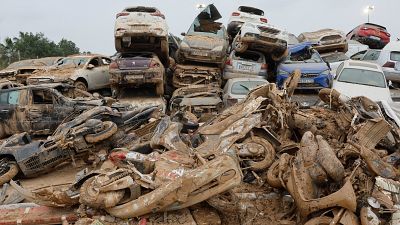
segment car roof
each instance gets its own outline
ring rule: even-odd
[[[381,68],[378,64],[364,61],[352,60],[347,60],[345,61],[344,62],[344,68],[345,68],[364,69],[383,73],[382,69]]]

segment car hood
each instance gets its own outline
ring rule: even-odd
[[[364,96],[371,99],[372,100],[377,102],[379,101],[383,101],[392,102],[390,92],[388,88],[383,88],[371,86],[357,84],[351,83],[338,82],[334,80],[332,89],[335,89],[345,96],[352,97]]]
[[[278,70],[282,70],[287,72],[290,73],[297,69],[300,69],[302,73],[319,73],[329,69],[329,67],[324,63],[295,63],[291,64],[281,64],[278,68]]]
[[[185,37],[183,41],[184,42],[190,46],[191,48],[206,49],[212,50],[214,48],[219,46],[223,46],[225,40],[217,37],[213,37],[197,35],[189,35]]]

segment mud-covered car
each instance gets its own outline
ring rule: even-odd
[[[173,85],[175,88],[179,88],[191,85],[203,85],[214,84],[220,86],[222,82],[221,75],[221,69],[218,67],[205,66],[195,65],[186,65],[178,64],[174,70],[173,79]]]
[[[115,47],[118,52],[147,51],[156,51],[165,66],[167,66],[169,57],[168,36],[168,26],[165,20],[165,17],[156,7],[134,6],[126,8],[116,15],[114,35],[115,39]]]
[[[314,47],[317,51],[321,53],[328,52],[340,51],[341,52],[347,52],[348,48],[348,46],[346,38],[343,32],[338,30],[330,29],[322,29],[317,31],[311,32],[306,32],[302,33],[298,36],[298,40],[301,42],[310,42],[314,44]]]
[[[194,85],[185,87],[175,90],[170,101],[169,111],[173,114],[180,111],[189,111],[195,115],[200,121],[206,121],[211,117],[217,115],[223,110],[224,106],[221,98],[222,90],[218,87],[213,86],[209,85]]]
[[[260,51],[266,54],[271,54],[271,58],[275,61],[279,61],[287,55],[288,38],[288,33],[270,24],[260,23],[247,22],[242,25],[241,29],[234,39],[232,44],[232,48],[238,52],[244,52],[248,50]]]
[[[225,60],[229,45],[229,38],[226,30],[223,24],[215,21],[222,17],[215,6],[211,4],[204,9],[196,18],[190,27],[187,33],[183,33],[184,37],[177,52],[176,58],[178,62],[182,64],[186,61],[209,63],[222,65]]]
[[[49,85],[45,84],[46,85],[36,85],[19,87],[0,90],[0,139],[16,133],[25,132],[36,135],[48,135],[52,133],[58,125],[62,123],[67,118],[73,117],[80,114],[83,111],[94,107],[108,104],[105,99],[89,99],[83,98],[73,99],[66,97]],[[56,88],[62,89],[62,85]]]
[[[114,61],[109,66],[111,88],[114,96],[118,96],[119,90],[124,87],[135,86],[146,84],[154,84],[156,88],[156,95],[164,95],[164,85],[165,69],[163,65],[158,57],[155,53],[147,52],[138,52],[136,53],[119,53]]]
[[[64,82],[69,83],[84,91],[92,91],[110,87],[109,74],[109,65],[111,62],[111,58],[101,55],[91,54],[93,55],[74,55],[66,57],[61,60],[54,66],[39,70],[36,70],[34,74],[27,79],[27,84],[33,85],[45,83],[57,83]]]
[[[256,22],[267,23],[268,21],[264,16],[264,11],[260,9],[248,6],[239,6],[237,10],[231,14],[231,16],[228,22],[228,25],[227,30],[229,35],[233,38],[234,38],[239,31],[242,25],[246,22]]]
[[[238,52],[234,49],[230,54],[226,62],[223,74],[223,79],[226,80],[233,78],[260,78],[267,79],[268,74],[267,73],[268,65],[265,56],[261,53],[254,51]]]
[[[26,84],[26,80],[35,70],[54,65],[55,64],[64,57],[46,57],[46,58],[22,60],[11,64],[6,68],[0,71],[0,77],[7,77],[15,79],[18,83]]]

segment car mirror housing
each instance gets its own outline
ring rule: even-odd
[[[187,33],[183,32],[182,31],[181,36],[186,36],[186,34]]]

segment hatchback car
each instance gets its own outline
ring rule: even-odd
[[[390,93],[385,76],[380,66],[374,63],[364,62],[358,61],[348,60],[341,63],[337,70],[335,79],[334,79],[332,88],[349,97],[365,96],[369,98],[374,101],[383,101],[392,102]]]
[[[298,89],[319,89],[329,87],[331,86],[332,78],[333,78],[328,65],[326,62],[324,62],[320,55],[316,50],[312,48],[312,43],[301,43],[301,44],[293,46],[289,48],[289,54],[287,58],[278,66],[277,71],[277,83],[278,87],[282,88],[285,80],[297,69],[301,69],[301,78],[298,84]]]
[[[320,53],[330,52],[335,51],[347,52],[348,48],[346,38],[343,32],[338,30],[330,29],[323,29],[317,31],[311,32],[307,32],[301,33],[298,37],[299,42],[310,42],[314,43],[314,49],[315,49]]]
[[[234,38],[241,28],[242,25],[246,22],[267,23],[268,21],[264,16],[264,11],[260,9],[252,7],[246,6],[239,6],[237,10],[238,11],[233,12],[228,22],[228,28],[227,26],[228,34],[233,38]]]
[[[238,78],[249,77],[267,79],[267,68],[268,66],[266,62],[265,56],[261,53],[253,51],[247,51],[242,53],[237,51],[233,50],[230,54],[226,62],[224,70],[223,77],[226,80],[233,78]]]
[[[371,23],[365,23],[358,26],[351,31],[347,34],[347,39],[351,40],[355,40],[367,45],[371,48],[375,48],[380,49],[390,42],[390,38],[391,36],[388,32],[386,28],[383,26]]]
[[[223,92],[223,100],[225,107],[228,107],[233,105],[241,101],[246,98],[247,94],[252,90],[259,86],[263,85],[268,84],[268,81],[264,79],[256,78],[232,78],[227,81],[224,87]]]

